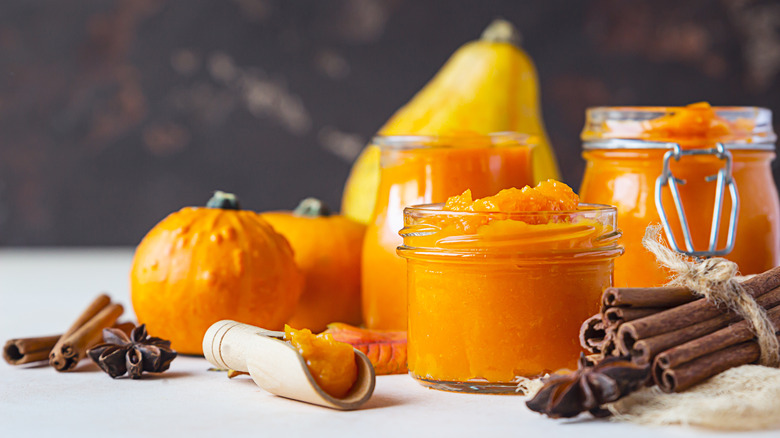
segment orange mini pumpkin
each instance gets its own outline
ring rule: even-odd
[[[330,322],[342,322],[358,325],[361,320],[360,287],[360,271],[362,244],[365,229],[364,225],[340,215],[330,215],[328,210],[321,201],[313,198],[307,198],[293,211],[266,212],[262,215],[276,230],[287,238],[294,250],[296,263],[305,275],[305,285],[297,309],[288,324],[295,327],[307,328],[315,332],[324,330]]]
[[[202,339],[209,326],[219,320],[230,319],[274,330],[281,329],[296,309],[304,278],[295,264],[289,242],[255,212],[240,209],[234,195],[216,192],[205,208],[187,207],[166,217],[146,235],[136,250],[131,270],[131,299],[138,321],[146,324],[148,331],[158,337],[171,340],[173,349],[186,354],[202,354]]]

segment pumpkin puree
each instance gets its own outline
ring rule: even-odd
[[[712,147],[717,142],[728,136],[736,134],[748,135],[754,128],[753,121],[746,119],[738,119],[731,121],[720,118],[708,102],[699,102],[675,109],[674,112],[653,120],[648,121],[642,124],[642,137],[654,141],[666,141],[677,142],[683,147]]]
[[[331,334],[323,334],[315,335],[308,329],[297,330],[285,324],[285,339],[301,353],[311,374],[316,382],[326,393],[336,398],[343,398],[349,391],[357,380],[357,365],[354,351],[351,345],[341,342],[335,341]]]
[[[550,180],[531,187],[505,189],[494,196],[473,200],[469,191],[448,199],[444,206],[414,218],[414,211],[407,211],[404,245],[398,252],[408,260],[409,298],[409,318],[408,365],[413,377],[430,382],[455,382],[478,381],[511,383],[517,376],[534,376],[562,368],[574,368],[580,351],[578,335],[581,322],[598,311],[602,289],[611,286],[613,259],[622,252],[617,243],[619,235],[604,211],[614,216],[614,210],[578,205],[578,196],[565,184]]]

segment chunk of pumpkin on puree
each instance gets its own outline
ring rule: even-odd
[[[349,391],[356,381],[358,372],[355,353],[351,345],[341,342],[335,341],[331,334],[322,334],[316,335],[307,329],[297,330],[285,324],[285,339],[301,353],[311,374],[316,382],[326,393],[336,398],[343,398]]]
[[[533,212],[556,211],[570,211],[577,210],[579,202],[579,196],[567,185],[561,182],[553,180],[541,181],[534,187],[526,186],[521,189],[513,188],[504,189],[495,195],[473,200],[471,191],[467,190],[461,195],[448,198],[444,207],[445,211],[498,212]]]

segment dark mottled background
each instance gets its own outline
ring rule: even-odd
[[[458,46],[477,37],[490,20],[500,15],[515,23],[523,35],[523,46],[536,62],[540,77],[544,118],[569,184],[578,185],[583,169],[578,138],[586,107],[597,105],[680,105],[705,99],[715,104],[766,106],[780,111],[780,1],[602,0],[467,1],[363,0],[296,1],[286,0],[79,0],[3,0],[0,4],[0,245],[133,245],[163,216],[185,205],[203,204],[214,188],[237,192],[246,207],[258,210],[292,208],[303,196],[316,195],[337,207],[350,164],[371,134],[431,77]]]

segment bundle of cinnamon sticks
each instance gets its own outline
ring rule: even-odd
[[[760,356],[759,348],[749,324],[727,308],[720,307],[682,287],[659,287],[655,288],[607,288],[603,294],[601,311],[583,323],[580,333],[581,344],[588,351],[606,356],[628,356],[636,365],[651,366],[652,377],[657,385],[666,392],[682,391],[714,375],[733,367],[757,362]],[[776,329],[780,329],[780,266],[740,283],[743,287],[767,313],[769,319]]]
[[[50,365],[58,371],[68,371],[74,369],[80,360],[84,358],[87,350],[101,342],[103,329],[114,326],[128,332],[135,326],[131,323],[116,324],[118,318],[123,312],[123,308],[120,304],[112,303],[109,297],[104,294],[97,297],[77,319],[63,335],[13,339],[7,341],[3,348],[3,357],[10,365],[18,365],[48,360]]]

